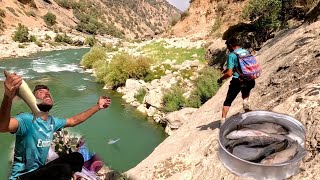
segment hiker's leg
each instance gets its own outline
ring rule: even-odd
[[[253,89],[255,85],[255,81],[254,80],[252,81],[245,82],[245,84],[243,85],[241,90],[243,102],[243,108],[245,112],[246,112],[250,111],[249,100],[250,93],[251,89]]]
[[[58,158],[45,165],[34,171],[21,176],[20,179],[23,180],[35,180],[39,179],[52,180],[67,180],[71,179],[73,173],[82,170],[83,162],[83,157],[80,153],[76,152],[73,152],[73,153],[61,156]]]
[[[223,105],[222,114],[222,118],[225,119],[229,110],[230,107],[232,103],[240,91],[241,90],[240,87],[240,81],[237,79],[233,78],[230,83],[226,98]]]

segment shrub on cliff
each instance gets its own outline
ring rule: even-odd
[[[52,26],[56,23],[56,15],[52,14],[54,13],[48,12],[47,14],[43,16],[44,22],[45,22],[47,26],[51,27]]]
[[[148,71],[150,68],[150,59],[143,57],[135,57],[128,54],[119,54],[115,56],[114,56],[112,60],[109,64],[107,70],[107,76],[105,77],[104,82],[109,85],[114,89],[121,86],[125,85],[126,80],[131,78],[136,79],[142,79],[147,75]]]
[[[0,16],[0,31],[3,31],[4,30],[6,26],[5,26],[4,22]]]
[[[76,2],[72,0],[55,0],[59,6],[60,6],[67,9],[72,9],[74,5]]]
[[[21,42],[21,43],[24,42],[28,42],[29,40],[29,32],[28,27],[25,26],[19,23],[17,28],[13,35],[13,37],[12,37],[14,41]]]

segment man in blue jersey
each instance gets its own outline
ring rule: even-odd
[[[16,137],[12,170],[10,177],[10,180],[35,180],[40,179],[51,180],[62,180],[71,179],[74,172],[81,171],[84,161],[83,157],[80,153],[76,152],[63,156],[47,164],[45,164],[53,136],[54,132],[64,127],[73,127],[83,122],[101,109],[105,109],[110,105],[111,101],[109,98],[104,97],[100,97],[97,103],[85,111],[69,118],[59,118],[49,115],[49,112],[53,105],[53,99],[47,86],[43,85],[37,85],[34,90],[35,97],[43,101],[43,103],[38,105],[38,108],[45,113],[40,117],[38,117],[34,120],[32,113],[21,113],[14,117],[11,117],[11,110],[13,98],[15,97],[22,82],[22,78],[14,73],[7,76],[4,82],[4,94],[0,110],[0,132],[9,132],[15,134]]]
[[[249,111],[249,98],[251,89],[255,87],[255,81],[253,80],[244,80],[238,72],[241,72],[239,65],[239,61],[237,56],[236,53],[240,56],[246,55],[250,52],[240,47],[236,38],[231,38],[226,41],[227,50],[228,48],[229,52],[229,53],[227,57],[227,68],[224,72],[223,76],[222,77],[218,79],[218,83],[222,83],[223,80],[228,78],[232,76],[232,79],[230,83],[226,98],[223,105],[222,114],[221,124],[223,124],[225,121],[227,114],[232,103],[241,90],[243,102],[243,108],[245,111]]]

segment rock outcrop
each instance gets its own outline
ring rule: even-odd
[[[272,39],[264,44],[263,48],[257,53],[257,57],[263,68],[263,74],[257,81],[256,87],[253,91],[251,97],[251,105],[253,110],[268,110],[288,114],[294,117],[300,121],[306,126],[307,132],[306,147],[308,150],[308,155],[303,160],[300,167],[302,172],[290,178],[295,180],[308,179],[318,179],[319,166],[320,166],[318,153],[320,141],[320,127],[319,123],[320,113],[320,40],[320,21],[309,25],[303,25],[296,29],[291,29],[280,32]],[[219,160],[218,153],[219,146],[218,142],[219,124],[221,113],[221,108],[230,82],[226,82],[219,90],[215,96],[207,102],[193,114],[189,121],[185,123],[154,150],[148,157],[135,167],[126,172],[127,177],[134,179],[163,179],[182,180],[195,179],[199,180],[224,179],[233,180],[246,178],[236,176],[226,169]],[[243,111],[240,95],[233,104],[230,111],[229,116]]]

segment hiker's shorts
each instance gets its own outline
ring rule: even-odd
[[[231,80],[227,94],[227,96],[224,102],[224,106],[231,106],[232,103],[240,91],[241,91],[242,95],[242,99],[243,98],[249,97],[251,89],[254,88],[255,84],[255,80],[249,81],[242,81],[242,82],[237,78],[232,78],[232,80]]]

